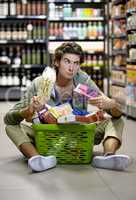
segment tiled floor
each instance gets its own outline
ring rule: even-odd
[[[107,199],[114,200],[136,200],[136,121],[126,120],[124,132],[124,136],[123,145],[119,152],[124,153],[131,155],[133,158],[133,164],[129,167],[127,171],[121,172],[99,169],[93,169],[90,165],[78,166],[57,166],[56,168],[40,173],[32,173],[30,169],[27,167],[27,163],[23,157],[12,143],[5,134],[4,129],[3,117],[4,113],[8,110],[11,105],[10,103],[0,102],[0,109],[1,113],[0,118],[0,175],[1,179],[0,184],[0,199],[3,200],[18,200],[18,199],[22,200],[26,199],[27,200],[85,200],[103,200]],[[100,151],[101,146],[96,149]]]

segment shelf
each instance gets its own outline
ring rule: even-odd
[[[125,50],[121,49],[117,50],[114,50],[112,51],[112,55],[116,56],[117,55],[126,55],[127,53],[126,48]]]
[[[55,19],[53,18],[54,19],[50,18],[49,17],[49,21],[52,22],[66,22],[64,21],[73,22],[81,22],[96,21],[104,21],[104,18],[102,17],[95,17],[81,18],[76,18],[75,20],[75,17],[71,17],[59,18],[56,17]]]
[[[22,66],[22,67],[26,69],[35,68],[43,69],[48,66],[45,64],[40,65],[42,64],[25,64],[20,66]]]
[[[114,66],[113,65],[112,70],[120,71],[124,71],[125,72],[126,71],[126,67],[124,66]]]
[[[0,40],[0,45],[3,44],[39,44],[37,43],[45,44],[46,42],[46,40],[38,39],[30,40],[32,39],[28,40],[30,39],[26,40]]]
[[[136,42],[129,42],[128,45],[129,47],[136,46]]]
[[[124,39],[128,36],[126,34],[114,35],[116,34],[112,35],[113,40],[114,38],[116,39],[120,39],[123,38]]]
[[[105,2],[106,1],[96,0],[48,0],[49,3],[85,3],[98,4],[104,4]]]
[[[126,87],[126,84],[118,82],[113,81],[112,84],[114,86],[118,86],[124,88]]]
[[[136,31],[136,27],[132,27],[134,28],[127,28],[127,32],[131,32],[131,31],[135,32]]]
[[[112,19],[117,20],[126,19],[126,15],[119,15],[121,16],[116,16],[112,17]]]
[[[37,19],[41,20],[45,19],[48,17],[44,15],[34,16],[29,16],[19,15],[17,16],[0,16],[0,21],[7,20],[15,20],[19,19],[20,21],[20,19],[24,20],[28,20],[33,19],[31,20],[35,19],[33,20],[39,20]]]
[[[105,51],[106,41],[107,37],[105,36],[106,28],[105,24],[106,22],[106,15],[105,17],[106,9],[105,5],[107,2],[107,0],[57,0],[37,1],[39,6],[39,2],[43,4],[43,9],[40,5],[38,8],[36,1],[31,1],[29,0],[28,5],[23,5],[23,1],[14,0],[16,9],[14,15],[0,16],[1,38],[6,38],[1,40],[0,41],[0,54],[1,58],[4,54],[8,58],[6,62],[13,63],[18,61],[24,63],[19,65],[13,64],[0,64],[0,70],[1,76],[5,77],[10,79],[10,76],[14,77],[18,77],[20,85],[16,87],[18,87],[17,91],[12,91],[12,92],[9,96],[8,100],[15,100],[20,99],[22,92],[22,88],[26,89],[26,88],[33,79],[41,74],[44,69],[50,64],[50,59],[49,52],[57,48],[62,42],[69,41],[75,41],[80,44],[84,51],[86,50],[84,57],[86,60],[95,56],[96,60],[101,56],[105,65],[107,57],[105,55]],[[97,38],[93,38],[88,39],[86,33],[86,39],[82,39],[85,36],[79,35],[81,39],[75,38],[73,33],[69,34],[70,38],[66,36],[66,39],[57,37],[49,38],[49,31],[50,25],[55,26],[54,31],[52,35],[65,36],[64,34],[56,34],[57,32],[62,33],[63,29],[63,22],[69,27],[69,22],[73,25],[74,22],[76,27],[83,27],[85,23],[86,31],[89,24],[96,24],[98,28],[100,24],[103,28],[103,33],[102,37]],[[12,88],[15,90],[16,86],[14,87],[10,86],[0,86],[2,90],[2,94],[0,99],[6,100],[5,94],[7,94],[7,89]],[[55,8],[57,18],[55,17],[50,19],[50,3],[54,3],[54,10]],[[95,70],[101,69],[101,72],[99,75],[103,76],[104,67],[99,67],[85,67],[82,69]],[[10,1],[6,1],[8,3],[8,9],[6,13],[10,13],[13,14],[13,10],[11,6]],[[27,38],[24,33],[24,37],[20,37],[18,31],[27,31]],[[67,9],[68,6],[71,6],[71,14],[65,13],[64,7]],[[23,64],[25,63],[47,63],[42,65],[40,64]],[[47,33],[41,32],[48,28]],[[14,32],[19,36],[14,38]],[[64,16],[74,16],[74,17],[62,17],[64,13]],[[34,15],[35,13],[39,13],[43,15]],[[78,16],[79,17],[75,17],[75,13],[76,11]],[[19,41],[18,38],[25,38]],[[101,85],[103,85],[103,80],[101,80]],[[18,56],[22,59],[17,60]],[[41,8],[41,12],[37,10]],[[22,81],[22,76],[25,78]],[[17,15],[18,12],[21,15]],[[28,13],[30,15],[24,15]],[[92,36],[96,36],[93,33]],[[62,5],[67,4],[67,6]],[[98,50],[100,52],[95,52]],[[2,84],[6,82],[3,81]],[[9,82],[13,84],[14,82]],[[42,11],[45,9],[45,12]],[[1,1],[4,3],[5,1]],[[11,38],[9,34],[11,34]],[[10,40],[6,39],[10,38]],[[38,38],[40,39],[33,39]]]
[[[75,38],[63,39],[51,39],[49,38],[50,43],[51,42],[53,42],[58,41],[56,42],[61,41],[75,41],[79,42],[77,41],[81,42],[79,41],[85,42],[89,41],[89,42],[93,41],[91,42],[95,41],[95,42],[99,41],[97,42],[104,41],[104,39],[77,39],[79,38],[75,39],[77,38],[73,39]]]
[[[136,59],[129,59],[128,57],[127,62],[128,63],[136,64]]]
[[[90,51],[89,53],[85,51],[84,52],[85,54],[94,55],[95,54],[96,55],[100,55],[105,56],[105,53],[101,51]]]
[[[21,65],[14,64],[10,64],[8,65],[4,64],[0,64],[0,69],[5,68],[6,69],[7,68],[11,70],[12,69],[19,69],[17,70],[21,69],[26,68],[24,69],[37,68],[41,69],[47,67],[47,65],[45,64],[19,64]]]

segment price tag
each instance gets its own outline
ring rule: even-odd
[[[25,40],[27,41],[25,42],[30,44],[31,42],[31,44],[35,41],[31,40]]]
[[[90,0],[84,0],[85,3],[90,3],[92,1]]]
[[[26,65],[25,63],[24,68],[31,68],[31,65],[27,64]]]
[[[0,40],[1,45],[2,44],[5,44],[9,41],[5,40]]]
[[[66,0],[70,3],[71,2],[74,2],[74,0]]]

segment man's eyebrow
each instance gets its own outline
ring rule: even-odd
[[[64,58],[65,60],[69,60],[70,62],[70,59],[68,58]]]
[[[79,63],[81,61],[77,60],[72,62],[77,63],[78,62]],[[69,58],[63,58],[66,60],[71,61]]]

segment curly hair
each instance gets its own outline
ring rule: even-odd
[[[84,53],[81,47],[81,46],[74,42],[66,42],[68,43],[63,43],[57,48],[56,48],[53,59],[53,66],[56,70],[56,65],[55,63],[61,60],[62,56],[66,53],[75,54],[80,56],[80,64],[83,63],[84,59]]]

